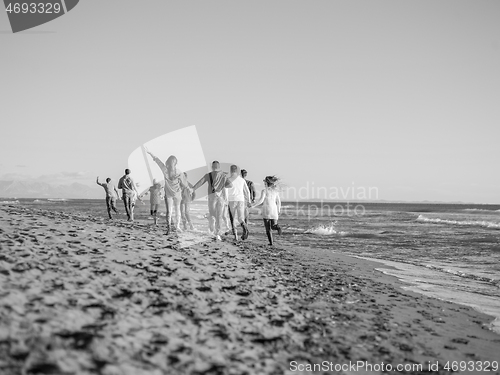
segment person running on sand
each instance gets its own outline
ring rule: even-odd
[[[189,188],[183,188],[181,193],[182,198],[180,207],[182,219],[183,227],[186,231],[189,225],[189,230],[195,230],[191,220],[190,215],[190,207],[191,203],[195,198],[195,193],[193,190],[193,185],[188,182]],[[187,173],[184,172],[184,175],[187,182]]]
[[[113,219],[111,214],[111,210],[112,210],[117,214],[119,213],[118,212],[116,208],[116,201],[118,197],[119,199],[119,193],[115,185],[112,183],[110,178],[107,178],[105,183],[101,183],[99,182],[99,178],[97,175],[96,183],[102,187],[103,187],[106,193],[106,202],[107,210],[109,217],[109,219]]]
[[[209,231],[215,235],[216,240],[221,240],[220,233],[220,227],[223,220],[223,213],[225,201],[225,192],[224,188],[232,186],[225,173],[220,170],[220,163],[217,161],[213,161],[212,166],[212,171],[206,174],[194,185],[193,190],[196,190],[204,184],[207,183],[208,191],[209,225]]]
[[[136,197],[139,195],[134,182],[130,175],[131,172],[130,169],[125,169],[125,175],[120,178],[118,185],[118,189],[122,189],[122,197],[129,222],[134,220],[134,209]]]
[[[163,173],[165,182],[164,190],[165,194],[166,215],[167,227],[166,235],[170,233],[173,212],[175,209],[175,222],[174,229],[180,232],[182,231],[180,227],[181,215],[180,206],[182,198],[182,189],[185,188],[190,189],[185,176],[181,171],[176,168],[177,162],[177,158],[172,154],[165,162],[165,164],[156,156],[153,153],[146,149],[146,151],[153,159],[160,168]]]
[[[273,238],[271,229],[277,230],[279,235],[283,234],[281,228],[277,223],[281,207],[281,202],[277,186],[278,178],[274,176],[267,176],[264,180],[265,187],[262,191],[258,202],[254,204],[250,205],[250,207],[254,207],[263,203],[263,209],[262,214],[267,236],[271,247],[273,244]]]
[[[230,166],[231,175],[229,179],[233,186],[227,189],[228,197],[228,209],[232,232],[236,241],[238,241],[238,233],[235,227],[235,220],[238,220],[243,229],[243,233],[241,237],[242,240],[247,240],[249,232],[246,222],[245,224],[245,203],[250,201],[250,192],[245,180],[239,175],[237,166],[235,165]]]
[[[142,195],[141,198],[145,195],[149,193],[150,195],[150,213],[154,220],[154,224],[156,227],[157,223],[157,216],[160,204],[161,199],[163,198],[161,193],[162,191],[162,187],[160,182],[159,182],[155,179],[153,179],[153,184],[149,189],[149,190]]]
[[[223,222],[226,228],[226,232],[223,234],[226,235],[232,233],[230,216],[229,213],[229,209],[228,192],[229,188],[224,188],[224,192],[223,197],[224,204],[222,218],[223,216]],[[224,172],[229,179],[230,174],[229,172]],[[222,227],[222,223],[221,221],[221,225]]]
[[[245,223],[248,224],[248,219],[249,215],[248,204],[251,203],[253,204],[255,201],[256,193],[254,185],[255,184],[251,181],[246,179],[247,173],[248,172],[244,169],[241,170],[241,175],[244,180],[245,180],[250,193],[250,199],[249,203],[248,200],[245,205]]]

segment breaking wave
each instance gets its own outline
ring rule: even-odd
[[[324,236],[333,235],[337,235],[344,236],[348,235],[348,232],[343,231],[339,231],[335,229],[335,225],[336,224],[332,223],[328,225],[318,225],[312,228],[308,229],[303,233],[308,234],[312,234]]]
[[[12,201],[0,201],[0,204],[18,204],[20,203],[19,200],[16,200]]]
[[[435,218],[428,218],[423,215],[419,215],[416,221],[422,222],[440,224],[444,224],[464,226],[476,226],[495,229],[500,229],[500,223],[496,222],[486,221],[464,220],[460,221],[461,220],[454,220]]]

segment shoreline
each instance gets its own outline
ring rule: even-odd
[[[312,364],[330,361],[339,364],[359,360],[371,363],[420,364],[439,363],[441,369],[434,373],[448,373],[443,367],[447,361],[497,361],[500,350],[500,336],[485,328],[492,318],[469,307],[440,300],[403,289],[407,283],[376,270],[385,264],[340,254],[328,250],[285,246],[267,247],[262,236],[235,245],[232,241],[215,242],[207,236],[198,233],[164,236],[162,228],[155,229],[146,224],[136,224],[18,206],[2,205],[0,209],[2,252],[0,259],[0,304],[6,312],[0,316],[0,362],[0,369],[7,374],[43,368],[76,373],[130,374],[197,373],[292,373],[290,363]]]
[[[414,277],[405,275],[403,274],[407,269],[418,268],[412,264],[399,262],[388,260],[351,255],[347,255],[357,258],[375,262],[381,264],[381,266],[375,270],[396,278],[402,283],[402,288],[409,291],[432,298],[461,305],[470,307],[477,311],[490,317],[492,321],[488,326],[488,329],[497,334],[500,335],[500,313],[495,314],[495,313],[479,305],[467,302],[463,300],[459,300],[445,296],[447,290],[442,290],[430,293],[428,290],[424,290],[420,280],[413,280]],[[391,272],[391,270],[395,270],[398,272]],[[494,297],[485,296],[492,299]],[[431,269],[430,272],[435,271]]]

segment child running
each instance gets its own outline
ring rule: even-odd
[[[277,230],[279,235],[283,234],[281,228],[277,223],[281,207],[281,202],[277,186],[278,178],[274,176],[267,176],[264,180],[265,187],[262,191],[258,202],[249,206],[250,207],[254,207],[263,203],[263,210],[262,214],[267,236],[271,246],[273,246],[273,242],[272,229]]]
[[[182,195],[181,193],[182,198],[180,206],[181,214],[183,225],[184,230],[188,230],[188,224],[190,230],[195,230],[191,220],[190,213],[190,207],[191,203],[195,198],[195,193],[192,189],[193,185],[187,181],[187,173],[184,171],[184,175],[188,184],[189,188],[185,187],[182,190]]]
[[[150,195],[150,213],[154,220],[154,224],[156,227],[157,223],[157,217],[161,199],[162,199],[162,186],[160,182],[159,182],[155,179],[153,179],[153,184],[149,189],[149,190],[142,195],[141,198],[145,195],[149,193]]]

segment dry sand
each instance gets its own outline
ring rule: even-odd
[[[320,371],[316,373],[350,373],[352,368],[345,367],[362,360],[372,365],[422,364],[425,373],[429,364],[439,364],[440,370],[433,373],[449,373],[444,368],[447,361],[474,361],[475,365],[500,359],[500,336],[487,329],[491,318],[469,308],[404,291],[397,280],[375,270],[380,264],[311,248],[269,248],[262,241],[254,238],[235,244],[231,241],[216,242],[198,233],[182,233],[182,244],[193,240],[193,246],[183,247],[177,235],[164,236],[163,231],[150,226],[26,208],[19,206],[1,206],[0,212],[0,374],[264,374],[311,373],[305,364],[328,364],[333,371]],[[358,368],[358,374],[380,372]],[[421,373],[416,369],[404,373]],[[474,371],[470,373],[500,373]]]

